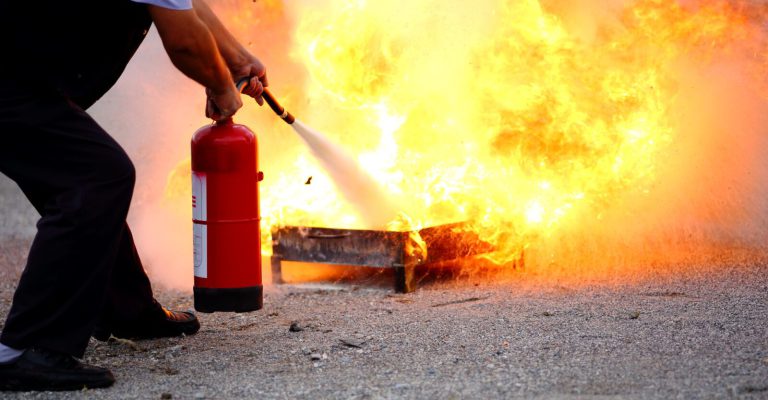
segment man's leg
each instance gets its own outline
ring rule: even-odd
[[[98,321],[97,328],[108,328],[115,322],[123,321],[130,323],[139,320],[141,316],[156,310],[160,307],[153,297],[151,284],[146,274],[135,246],[132,235],[126,223],[118,245],[110,279],[101,317]],[[24,192],[42,216],[45,212],[45,204],[47,197],[43,194],[30,189]],[[0,353],[3,349],[0,342]],[[109,337],[109,330],[105,339]],[[0,362],[4,361],[0,356]]]
[[[151,284],[144,270],[130,231],[127,225],[119,245],[106,302],[102,315],[94,332],[94,337],[100,340],[106,340],[112,335],[125,338],[142,339],[195,334],[200,326],[194,314],[187,312],[170,311],[165,309],[153,298]]]
[[[158,318],[164,317],[162,308],[154,298],[152,292],[151,284],[146,274],[134,243],[132,233],[126,224],[119,246],[103,312],[98,322],[94,335],[98,340],[107,340],[111,334],[121,337],[136,335],[125,335],[120,329],[125,326],[146,328],[151,323],[145,320],[154,316]]]
[[[135,173],[129,158],[116,142],[85,113],[53,93],[35,97],[17,94],[1,99],[0,110],[0,170],[14,180],[33,202],[41,215],[26,267],[20,281],[0,341],[15,349],[42,348],[78,357],[82,356],[105,300],[108,286],[120,243],[126,233],[125,220],[132,195]]]
[[[98,325],[111,325],[122,320],[131,322],[138,319],[155,305],[150,282],[144,270],[133,240],[132,234],[126,223],[119,245],[102,318]]]
[[[55,93],[25,88],[13,88],[9,82],[0,81],[0,171],[16,181],[41,214],[36,235],[0,339],[5,354],[14,349],[23,351],[17,358],[0,363],[0,390],[76,390],[84,388],[110,386],[115,380],[107,369],[82,364],[74,358],[82,356],[104,302],[119,243],[123,235],[135,177],[134,168],[124,151],[84,112]]]
[[[29,275],[32,282],[39,280],[37,270],[45,271],[49,282],[57,282],[55,271],[71,277],[65,265],[73,264],[79,268],[95,267],[94,259],[107,266],[96,269],[94,279],[83,279],[82,283],[92,282],[97,289],[87,302],[88,308],[75,313],[77,318],[59,317],[66,324],[77,326],[80,344],[68,349],[51,345],[46,347],[77,356],[81,355],[96,322],[106,333],[139,338],[173,336],[196,333],[200,326],[193,314],[166,311],[153,299],[151,285],[142,265],[125,219],[133,188],[134,172],[132,164],[120,146],[83,111],[53,94],[37,101],[26,94],[3,98],[0,85],[0,170],[16,181],[42,216],[38,225],[39,231],[32,248],[28,264],[16,295],[23,298],[28,292],[24,277]],[[38,331],[24,320],[24,315],[29,315],[22,303],[15,300],[0,342],[15,348],[23,348],[30,335],[19,330]],[[59,240],[75,242],[73,247],[53,240],[54,245],[67,249],[67,254],[50,252],[51,234],[65,236]],[[76,215],[71,219],[63,218],[66,229],[46,222],[61,213],[57,210],[65,210],[64,215]],[[68,193],[81,200],[77,207],[59,207],[57,202],[67,198]],[[62,343],[72,343],[70,339],[57,334]],[[47,306],[59,305],[60,298]],[[54,271],[47,271],[55,264]]]

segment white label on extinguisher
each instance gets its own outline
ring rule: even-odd
[[[194,265],[194,277],[207,278],[207,225],[195,223],[193,223]],[[203,173],[192,171],[192,198],[193,220],[198,221],[207,221],[207,188],[206,175]]]
[[[193,226],[194,260],[194,277],[207,278],[207,225],[194,223]]]
[[[205,173],[192,171],[192,197],[193,219],[197,221],[207,221],[207,185]]]

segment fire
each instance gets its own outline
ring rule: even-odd
[[[668,0],[606,1],[537,0],[417,1],[332,0],[296,6],[291,53],[297,65],[305,67],[304,75],[287,84],[272,80],[274,91],[297,116],[355,153],[362,167],[400,204],[411,228],[469,220],[480,235],[498,248],[493,260],[503,262],[515,259],[523,249],[561,231],[599,220],[629,199],[648,198],[660,181],[660,168],[673,153],[682,133],[674,104],[680,92],[681,65],[704,63],[734,52],[755,55],[765,51],[755,19],[761,10],[731,1],[698,1],[687,5]],[[280,162],[261,161],[267,177],[262,186],[263,231],[283,224],[354,228],[365,227],[361,219],[298,141]],[[762,74],[765,62],[756,57],[750,65]],[[171,180],[169,195],[188,182]],[[274,124],[281,137],[292,134]]]

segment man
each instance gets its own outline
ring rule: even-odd
[[[154,300],[151,287],[138,256],[126,220],[134,185],[134,166],[121,148],[85,111],[115,83],[153,22],[175,67],[204,86],[208,97],[206,115],[217,120],[231,117],[242,105],[234,80],[251,77],[246,93],[261,102],[260,95],[267,82],[264,66],[232,37],[203,0],[98,0],[36,1],[0,0],[0,42],[4,53],[0,66],[0,171],[15,181],[42,216],[0,340],[0,390],[73,390],[109,386],[115,381],[109,370],[79,362],[92,335],[101,341],[113,336],[140,339],[194,334],[200,327],[193,313],[167,311]]]

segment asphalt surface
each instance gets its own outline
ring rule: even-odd
[[[249,314],[200,314],[203,328],[192,337],[135,342],[91,343],[84,360],[111,369],[119,381],[113,388],[69,393],[1,393],[7,399],[70,398],[124,399],[319,398],[379,399],[384,398],[554,398],[573,399],[768,398],[768,262],[758,260],[742,263],[720,263],[682,268],[647,266],[641,276],[625,280],[619,270],[613,277],[543,281],[524,271],[497,278],[482,276],[425,281],[417,292],[402,296],[381,285],[302,285],[266,286],[265,309]],[[12,183],[0,177],[0,315],[7,315],[16,281],[22,271],[36,216]],[[191,309],[191,294],[157,287],[157,297],[170,308]]]

